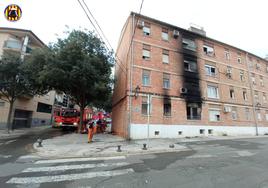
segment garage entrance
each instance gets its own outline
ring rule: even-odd
[[[13,122],[13,129],[25,128],[29,128],[31,126],[31,122],[32,112],[30,111],[15,109],[14,117]]]

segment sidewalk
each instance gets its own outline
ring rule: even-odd
[[[214,140],[238,139],[247,138],[258,138],[254,136],[236,137],[217,136],[203,137],[184,138],[170,139],[149,139],[149,146],[147,150],[142,150],[144,142],[147,144],[147,140],[137,140],[127,141],[120,137],[114,135],[108,134],[98,134],[94,135],[92,143],[87,143],[87,134],[82,134],[84,135],[74,133],[72,134],[68,134],[61,136],[55,137],[51,139],[44,140],[42,144],[44,147],[37,147],[37,143],[34,144],[34,147],[37,152],[35,153],[38,157],[47,158],[53,158],[62,157],[66,158],[73,157],[87,157],[110,156],[122,155],[145,154],[152,153],[173,152],[184,151],[189,149],[182,143],[189,142],[205,141]],[[119,144],[122,151],[120,152],[117,151]],[[174,145],[174,148],[170,148],[170,145]],[[267,136],[263,136],[267,138]]]
[[[22,135],[26,134],[30,132],[34,132],[46,129],[52,127],[49,125],[45,126],[35,127],[30,128],[26,128],[18,129],[10,130],[10,133],[8,133],[7,129],[0,129],[0,139],[13,138],[18,137]]]
[[[98,134],[94,135],[92,143],[87,143],[87,134],[77,134],[73,133],[45,140],[42,142],[43,147],[37,147],[37,143],[34,144],[34,147],[37,151],[36,155],[46,158],[53,158],[60,157],[64,156],[65,158],[72,157],[85,157],[108,156],[123,155],[136,154],[153,153],[170,152],[186,150],[187,148],[183,146],[175,144],[174,143],[174,139],[150,139],[149,146],[146,151],[142,149],[145,142],[147,145],[147,140],[137,140],[127,141],[120,137],[114,135],[108,134]],[[117,151],[119,144],[122,151],[120,152]],[[170,144],[174,144],[174,149],[169,147]]]

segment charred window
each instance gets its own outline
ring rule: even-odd
[[[164,98],[163,112],[164,116],[171,116],[171,100],[168,98]]]
[[[197,72],[197,62],[196,61],[184,60],[184,67],[185,71],[193,72]]]
[[[184,49],[193,50],[191,51],[196,51],[196,46],[195,41],[190,39],[184,38],[182,40],[182,46]]]
[[[190,120],[200,120],[201,118],[201,104],[199,103],[187,103],[187,119]]]

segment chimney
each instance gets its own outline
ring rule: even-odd
[[[206,33],[203,27],[197,25],[192,23],[190,23],[190,26],[188,30],[195,33],[205,36],[206,36]]]

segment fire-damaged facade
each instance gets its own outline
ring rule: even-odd
[[[117,61],[115,69],[115,80],[112,115],[113,122],[112,127],[113,132],[123,137],[135,139],[150,137],[151,138],[172,138],[188,136],[217,135],[252,135],[268,133],[268,61],[253,54],[216,40],[207,37],[203,28],[192,26],[187,30],[135,13],[131,13],[122,30],[117,51]]]

